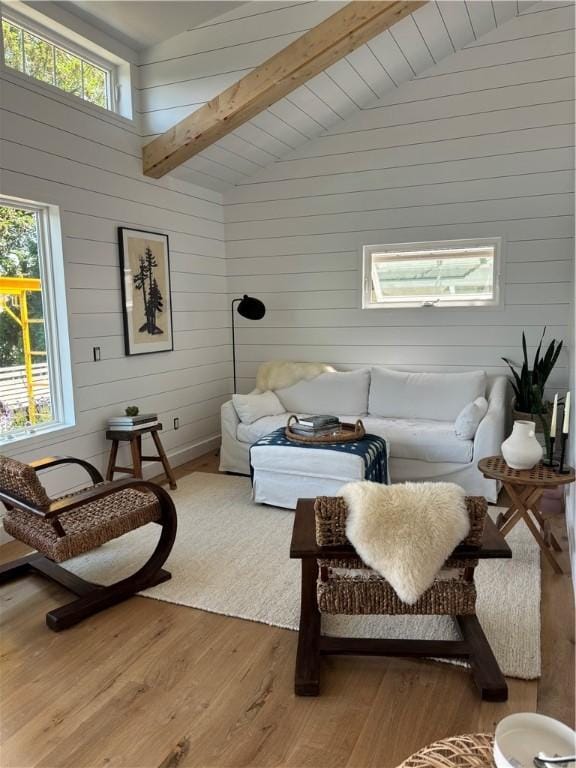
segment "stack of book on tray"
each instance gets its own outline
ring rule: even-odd
[[[298,421],[290,425],[290,429],[294,434],[311,437],[317,437],[332,434],[340,429],[340,421],[336,416],[326,415],[316,415],[312,416],[303,416],[298,418]]]
[[[108,419],[108,429],[118,431],[136,431],[136,430],[149,428],[158,424],[158,418],[157,414],[139,414],[136,416],[127,416],[125,415],[112,417]]]

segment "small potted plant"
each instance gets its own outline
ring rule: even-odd
[[[546,383],[557,361],[564,342],[551,341],[543,356],[541,356],[542,344],[546,330],[545,326],[531,367],[529,361],[525,333],[522,333],[522,346],[524,359],[521,367],[506,358],[501,358],[508,364],[513,376],[512,386],[515,396],[513,406],[513,416],[515,420],[534,421],[536,426],[536,431],[543,432],[547,442],[549,438],[551,412],[550,403],[544,399],[544,391]]]

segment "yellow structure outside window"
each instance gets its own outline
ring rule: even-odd
[[[46,351],[36,351],[32,349],[30,328],[32,324],[44,324],[43,318],[33,318],[29,316],[27,294],[32,291],[41,292],[41,282],[40,278],[18,277],[6,277],[0,276],[0,312],[5,312],[21,329],[28,407],[28,418],[31,424],[35,424],[38,419],[35,396],[36,392],[33,363],[35,358],[40,357],[46,358]]]

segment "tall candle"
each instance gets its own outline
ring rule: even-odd
[[[570,405],[570,391],[568,391],[566,395],[564,412],[564,416],[562,432],[567,435],[569,431]]]
[[[556,392],[554,399],[550,430],[550,436],[555,439],[557,427],[557,421],[558,399],[558,395]]]

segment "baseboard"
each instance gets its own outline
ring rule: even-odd
[[[215,435],[192,445],[172,452],[167,452],[170,464],[173,468],[179,466],[210,452],[218,450],[221,444],[221,435]],[[159,475],[163,471],[160,464],[155,462],[144,463],[143,470],[143,475],[146,480]]]

